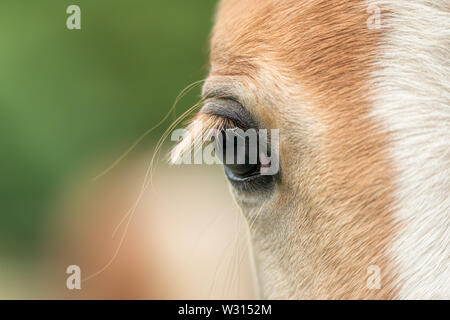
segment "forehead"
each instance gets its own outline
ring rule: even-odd
[[[367,28],[368,15],[364,0],[249,0],[245,1],[235,0],[224,0],[220,3],[211,40],[210,62],[212,75],[246,75],[251,77],[268,66],[274,71],[295,80],[301,80],[305,86],[331,88],[335,90],[343,89],[343,83],[346,87],[356,85],[367,75],[379,31]]]
[[[254,72],[258,63],[256,53],[260,59],[263,57],[262,50],[271,42],[266,35],[271,29],[269,25],[276,21],[268,20],[269,12],[275,13],[271,4],[275,1],[261,0],[256,1],[252,0],[246,1],[226,0],[220,2],[211,41],[211,53],[210,57],[212,70],[212,73],[226,74],[231,75]]]

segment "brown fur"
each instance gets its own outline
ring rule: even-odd
[[[288,298],[395,298],[396,292],[391,283],[394,276],[392,259],[387,252],[395,229],[392,216],[393,168],[386,154],[389,138],[369,115],[371,110],[370,83],[369,75],[374,69],[373,62],[379,51],[377,44],[383,32],[368,29],[366,23],[368,16],[363,1],[291,0],[223,0],[220,5],[211,43],[211,72],[204,89],[228,86],[239,93],[245,107],[264,125],[281,130],[281,160],[283,173],[277,194],[264,205],[278,215],[275,222],[267,218],[260,218],[253,231],[256,249],[275,261],[280,260],[281,270],[290,275],[288,281],[293,283]],[[292,236],[285,236],[290,248],[274,248],[272,243],[284,235],[279,229],[284,218],[296,220],[296,233]],[[367,267],[374,264],[382,269],[382,287],[379,291],[366,288]],[[276,294],[277,286],[272,285],[265,290],[268,297],[286,296]],[[274,262],[262,261],[262,268],[271,268]]]

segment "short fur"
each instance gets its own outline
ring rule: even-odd
[[[424,1],[303,0],[223,0],[220,4],[211,42],[211,71],[204,87],[204,96],[216,90],[227,91],[238,97],[245,108],[267,128],[280,128],[282,178],[270,198],[257,198],[254,206],[248,206],[243,196],[232,190],[245,215],[251,222],[251,231],[264,298],[310,298],[353,299],[427,297],[449,298],[449,239],[450,149],[449,70],[449,8],[445,0]],[[375,3],[381,10],[381,29],[368,28],[367,20],[371,17],[366,8]],[[381,288],[375,289],[367,285],[370,267],[375,265],[381,269]],[[431,32],[423,31],[436,19]]]

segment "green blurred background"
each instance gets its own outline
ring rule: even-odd
[[[0,151],[0,256],[12,258],[33,257],[43,240],[54,203],[61,193],[81,171],[95,163],[100,170],[111,164],[105,159],[112,159],[128,148],[141,134],[154,125],[165,115],[180,91],[192,82],[202,79],[206,74],[208,36],[212,23],[215,1],[207,0],[186,1],[102,0],[1,0],[0,5]],[[66,9],[71,3],[81,7],[81,30],[67,30],[66,25]],[[149,152],[172,118],[145,139],[136,152]],[[199,92],[198,87],[177,106],[178,115],[198,100]]]

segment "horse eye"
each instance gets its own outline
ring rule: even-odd
[[[216,146],[216,154],[224,165],[225,171],[229,179],[234,180],[242,180],[259,175],[260,173],[261,164],[259,158],[259,141],[256,130],[244,132],[241,130],[235,128],[233,129],[226,129],[222,130],[220,135],[217,136],[215,142]]]

